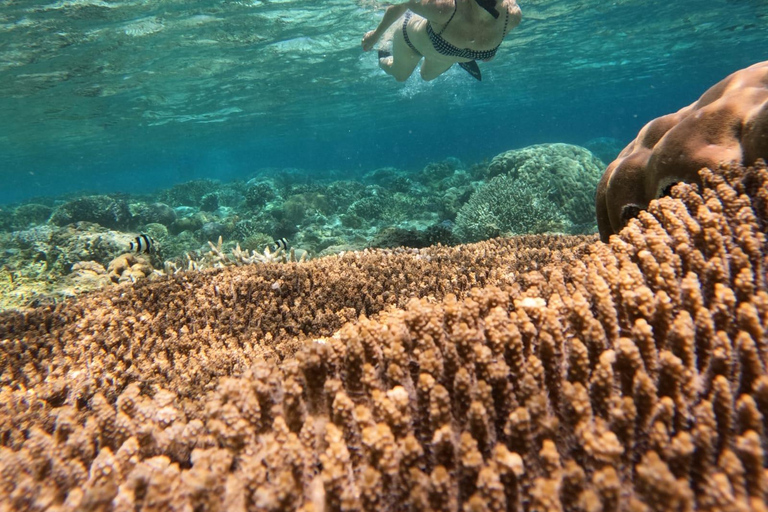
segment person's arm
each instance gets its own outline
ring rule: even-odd
[[[453,13],[456,7],[455,0],[411,0],[407,2],[408,9],[434,23],[446,23]]]
[[[376,29],[365,34],[362,41],[362,46],[364,51],[370,51],[389,27],[409,9],[408,5],[410,2],[405,3],[389,6],[386,11],[380,23]]]
[[[453,0],[410,0],[400,4],[391,5],[387,8],[383,18],[376,29],[365,34],[362,41],[362,46],[364,51],[369,51],[378,41],[388,28],[408,10],[429,20],[435,22],[445,22],[453,11]]]

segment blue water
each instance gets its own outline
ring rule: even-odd
[[[142,193],[201,177],[228,180],[246,178],[263,168],[299,168],[318,175],[335,170],[354,175],[387,166],[416,171],[431,162],[455,156],[469,164],[491,158],[502,151],[545,142],[584,144],[597,137],[611,137],[627,144],[647,121],[693,102],[710,86],[738,69],[768,58],[768,2],[761,0],[688,0],[678,1],[620,0],[596,6],[594,1],[552,0],[520,1],[524,22],[508,36],[494,61],[481,64],[485,78],[480,84],[455,68],[431,83],[421,83],[417,75],[401,85],[376,68],[374,55],[358,49],[361,35],[377,25],[383,6],[371,1],[214,2],[206,0],[190,4],[154,1],[138,4],[81,0],[74,2],[26,1],[0,7],[0,204],[83,191]]]

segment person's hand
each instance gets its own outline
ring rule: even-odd
[[[368,32],[363,36],[362,41],[362,47],[363,51],[370,51],[378,41],[379,37],[375,30],[373,30]]]

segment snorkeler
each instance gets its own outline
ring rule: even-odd
[[[376,29],[365,34],[362,40],[363,51],[370,51],[393,23],[397,23],[392,40],[392,51],[379,50],[379,66],[398,81],[406,81],[423,57],[420,74],[425,81],[433,80],[457,63],[477,79],[482,79],[476,60],[488,61],[493,58],[506,34],[521,22],[521,11],[515,0],[411,0],[388,7],[381,22]]]

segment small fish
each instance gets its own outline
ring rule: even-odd
[[[289,247],[289,243],[287,239],[285,238],[281,238],[275,241],[275,250],[283,249],[283,250],[287,251]]]
[[[155,247],[155,240],[150,236],[146,234],[139,234],[130,244],[130,252],[143,253],[148,254],[154,251]]]

